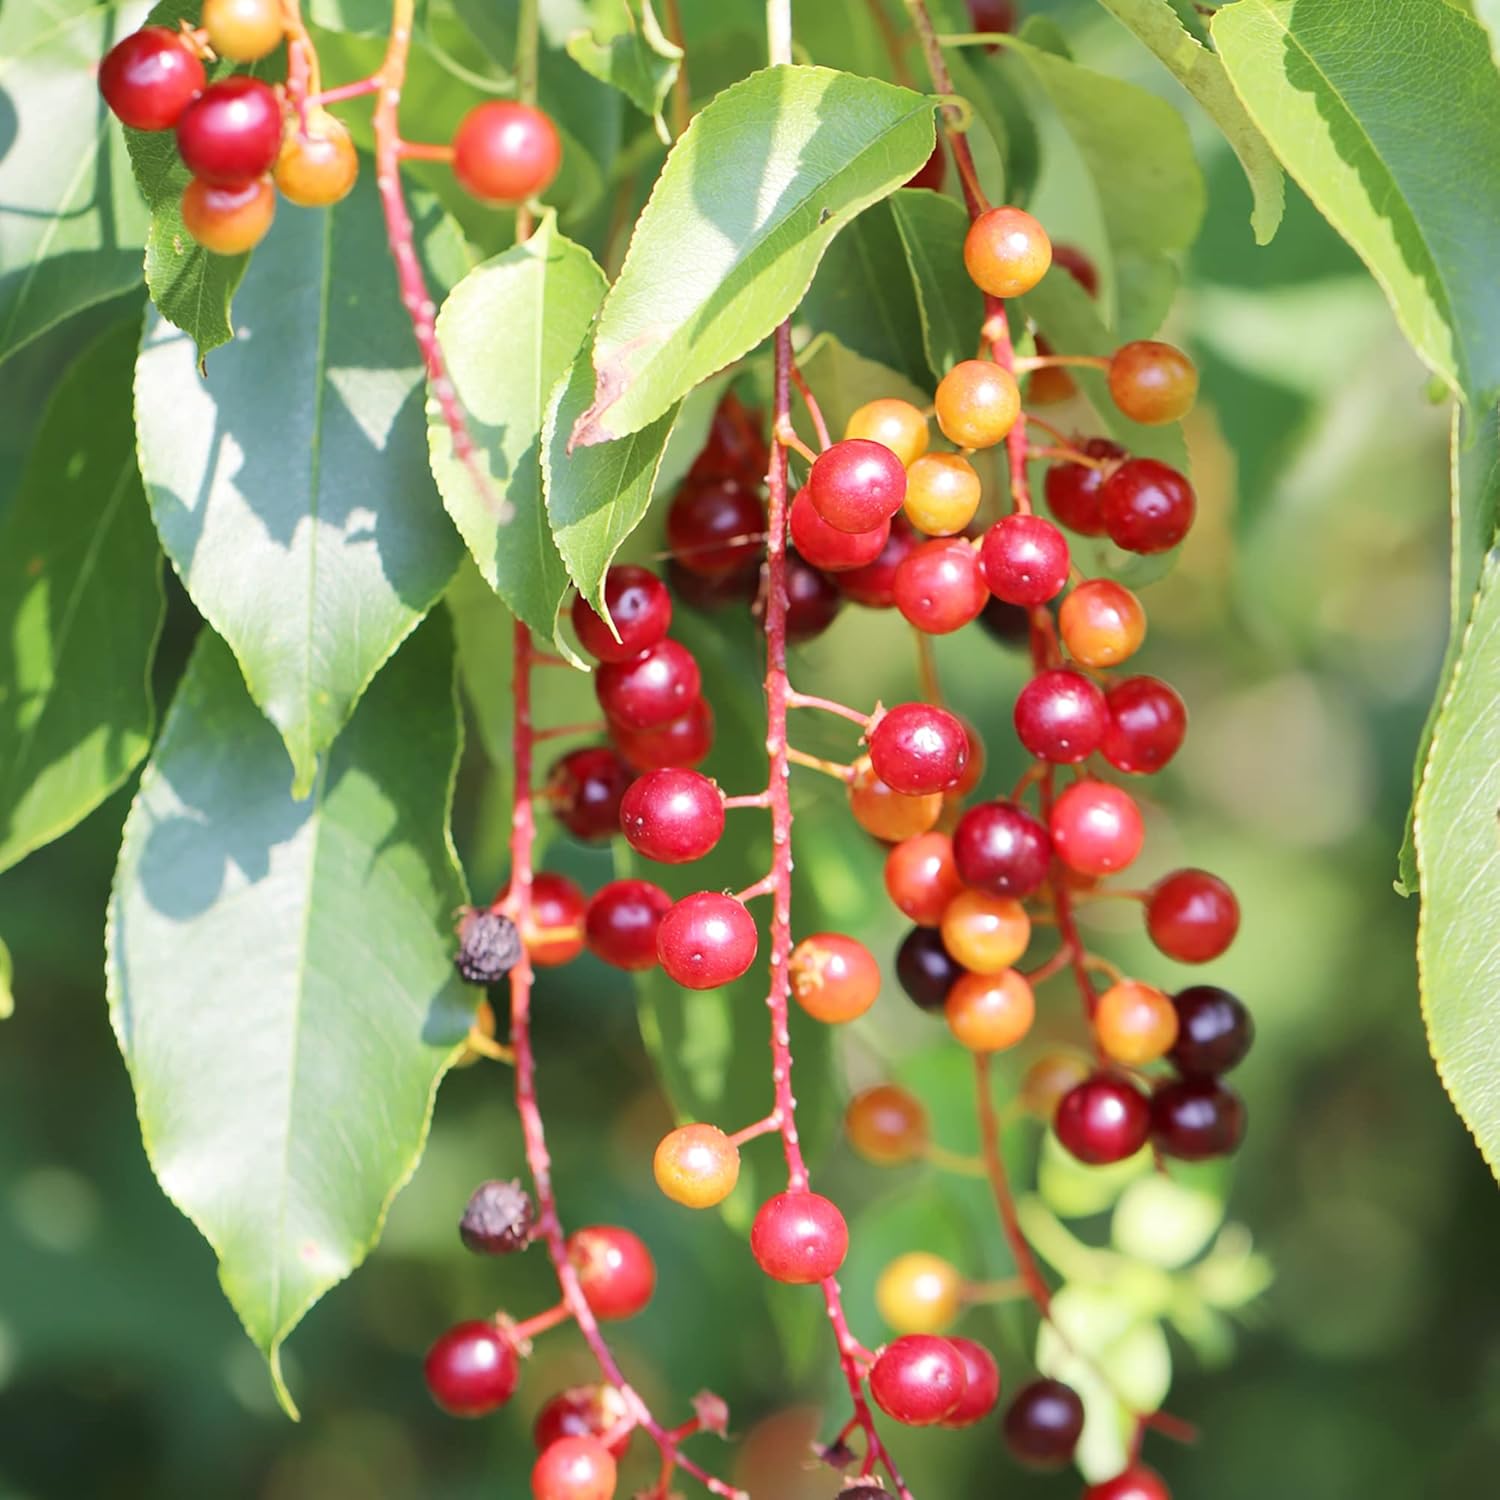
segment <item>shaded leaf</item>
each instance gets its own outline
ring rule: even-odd
[[[664,34],[650,0],[621,0],[621,28],[612,34],[580,28],[567,39],[566,53],[591,76],[622,92],[639,110],[653,120],[664,143],[671,138],[662,114],[663,106],[678,77],[684,52]]]
[[[94,344],[69,368],[46,411],[15,499],[0,524],[0,870],[72,827],[123,782],[148,751],[154,724],[150,666],[164,611],[160,556],[136,465],[134,430],[126,397],[137,346],[137,325],[121,325]]]
[[[202,633],[128,818],[109,912],[107,966],[111,1019],[132,1078],[146,1151],[163,1189],[214,1246],[226,1295],[266,1358],[281,1401],[294,1412],[280,1372],[280,1346],[310,1306],[361,1262],[378,1238],[390,1202],[415,1168],[425,1141],[436,1085],[467,1030],[472,1004],[452,968],[450,923],[465,894],[446,832],[459,745],[449,628],[440,615],[412,637],[370,692],[320,772],[313,797],[297,803],[288,796],[282,747],[246,693],[230,651],[211,631]]]
[[[902,190],[892,195],[888,205],[903,246],[921,317],[923,345],[934,380],[940,380],[954,364],[973,356],[984,316],[983,296],[964,268],[963,247],[969,226],[968,214],[956,200],[920,190]]]
[[[817,337],[798,353],[799,368],[817,397],[831,432],[842,433],[855,410],[870,401],[886,397],[906,400],[920,408],[930,404],[931,392],[908,382],[897,373],[844,347],[838,339],[826,334]]]

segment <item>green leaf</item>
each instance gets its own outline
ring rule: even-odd
[[[1500,82],[1484,30],[1462,10],[1438,0],[1417,0],[1395,9],[1364,0],[1239,0],[1215,14],[1212,33],[1238,94],[1292,176],[1369,267],[1419,356],[1473,407],[1486,404],[1500,393],[1500,299],[1491,247],[1500,242]]]
[[[850,219],[906,181],[925,162],[933,146],[932,104],[928,97],[886,84],[814,67],[782,66],[760,71],[711,100],[673,147],[632,238],[620,276],[604,301],[595,342],[595,403],[574,428],[573,442],[588,445],[632,433],[658,419],[698,382],[749,351],[790,314],[805,293],[828,243]]]
[[[831,432],[842,433],[855,409],[873,400],[886,397],[906,400],[920,408],[930,404],[931,392],[906,381],[900,374],[845,348],[839,340],[826,334],[813,339],[798,355],[799,367],[818,400]]]
[[[1040,145],[1035,124],[1014,82],[1016,64],[1007,60],[1003,52],[992,55],[970,49],[950,49],[947,54],[950,73],[959,94],[971,103],[995,145],[1003,173],[1003,202],[1024,207],[1035,190],[1041,167]]]
[[[132,322],[105,334],[70,367],[54,394],[36,437],[16,498],[0,524],[0,870],[74,826],[122,782],[147,753],[155,723],[149,669],[164,612],[160,554],[142,493],[127,393],[139,330]]]
[[[1230,84],[1222,59],[1190,34],[1170,0],[1101,0],[1102,5],[1128,27],[1158,58],[1197,101],[1222,132],[1241,163],[1253,195],[1251,222],[1258,242],[1264,244],[1273,237],[1284,212],[1284,177],[1279,163]]]
[[[596,609],[607,616],[602,594],[603,577],[617,551],[645,516],[680,403],[643,430],[613,442],[567,451],[567,437],[593,395],[592,342],[580,351],[565,379],[558,383],[546,410],[541,445],[545,505],[553,539],[571,580]]]
[[[940,380],[954,364],[972,357],[984,313],[983,296],[964,269],[963,246],[969,227],[968,215],[958,201],[915,188],[896,192],[889,201],[890,212],[902,242],[920,312],[923,344],[934,380]]]
[[[1455,408],[1450,449],[1451,501],[1450,613],[1448,641],[1431,706],[1421,736],[1413,770],[1413,801],[1399,858],[1397,892],[1408,897],[1420,889],[1414,825],[1417,800],[1426,772],[1435,728],[1444,709],[1477,596],[1481,570],[1491,549],[1500,543],[1500,417],[1492,410],[1476,421]]]
[[[135,377],[140,459],[159,534],[195,605],[235,651],[254,699],[281,732],[293,764],[297,796],[311,789],[318,756],[330,746],[370,681],[452,578],[462,552],[434,491],[426,460],[422,365],[389,261],[373,172],[365,170],[354,193],[331,211],[283,206],[238,300],[241,334],[202,377],[191,341],[159,319],[149,326]]]
[[[118,40],[139,25],[148,7],[140,2],[107,7],[84,0],[59,0],[53,4],[13,3],[0,8],[0,88],[6,102],[5,148],[0,154],[0,360],[79,310],[123,293],[139,283],[148,216],[130,176],[123,139],[100,98],[96,81],[98,60]]]
[[[449,628],[441,613],[412,637],[370,692],[320,772],[313,797],[297,803],[288,796],[281,746],[246,693],[229,649],[209,631],[202,632],[127,821],[109,912],[107,970],[111,1020],[132,1078],[146,1151],[163,1189],[215,1248],[225,1295],[268,1360],[279,1398],[295,1414],[280,1372],[280,1346],[311,1305],[362,1261],[378,1239],[387,1209],[422,1154],[437,1083],[466,1033],[472,1006],[452,968],[450,922],[465,895],[447,833],[459,744]]]
[[[684,52],[665,35],[649,0],[621,0],[617,29],[579,29],[566,42],[566,53],[593,77],[623,93],[637,108],[654,121],[661,140],[668,143],[671,138],[661,110],[678,77]]]
[[[4,940],[0,938],[0,1019],[9,1019],[14,1013],[13,963],[10,951]]]
[[[438,412],[428,411],[431,467],[446,506],[487,582],[520,618],[545,638],[554,637],[558,610],[569,585],[568,573],[551,533],[542,490],[541,449],[543,420],[555,387],[566,378],[607,283],[587,251],[557,233],[555,219],[549,214],[528,241],[475,269],[448,295],[437,320],[438,337],[478,448],[473,460],[485,482],[454,452],[451,433]]]
[[[1475,16],[1486,29],[1489,35],[1491,50],[1497,67],[1500,67],[1500,0],[1472,0]]]

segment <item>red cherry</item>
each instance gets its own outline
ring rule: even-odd
[[[878,1406],[896,1421],[915,1426],[936,1425],[955,1412],[964,1399],[967,1379],[965,1360],[947,1338],[919,1334],[899,1337],[880,1351],[869,1373],[870,1394]]]
[[[969,543],[960,539],[936,539],[919,546],[897,567],[893,588],[898,609],[907,620],[926,634],[948,634],[977,618],[989,596],[974,549]]]
[[[1143,1465],[1136,1464],[1111,1480],[1090,1486],[1084,1491],[1083,1500],[1171,1500],[1170,1492],[1159,1474]]]
[[[685,863],[704,857],[719,841],[725,826],[724,797],[715,783],[694,770],[664,769],[645,773],[630,786],[621,803],[620,826],[632,847],[647,857],[665,863]]]
[[[1240,911],[1232,889],[1223,881],[1203,870],[1183,869],[1163,877],[1151,888],[1146,905],[1147,930],[1156,946],[1169,957],[1185,963],[1205,963],[1220,956],[1232,944],[1239,927]]]
[[[1034,757],[1056,764],[1075,764],[1084,760],[1101,745],[1108,723],[1105,695],[1092,681],[1076,670],[1061,668],[1040,672],[1027,683],[1018,696],[1014,712],[1015,729],[1023,745]]]
[[[941,189],[946,175],[946,159],[940,134],[929,157],[922,167],[903,185],[907,188],[937,191]]]
[[[953,833],[954,856],[960,878],[967,884],[990,893],[1022,899],[1035,893],[1047,879],[1053,846],[1047,828],[1023,809],[1009,802],[991,802],[966,810]]]
[[[713,742],[714,726],[712,711],[706,700],[700,697],[694,700],[687,712],[663,725],[644,730],[629,730],[611,722],[610,735],[616,747],[627,762],[638,772],[667,767],[696,767],[708,754]]]
[[[949,954],[937,929],[918,926],[909,932],[897,952],[895,966],[898,979],[909,998],[921,1009],[934,1012],[944,1010],[949,994],[964,973],[962,966]]]
[[[1017,17],[1015,0],[965,0],[975,31],[982,33],[1005,33],[1014,30]],[[999,44],[987,44],[985,51],[996,52]]]
[[[1102,1165],[1122,1161],[1136,1154],[1145,1144],[1152,1127],[1152,1106],[1138,1088],[1121,1077],[1099,1073],[1068,1091],[1059,1102],[1053,1125],[1059,1142],[1077,1159],[1089,1165]]]
[[[724,395],[715,411],[707,440],[689,471],[688,478],[693,481],[734,480],[747,485],[758,483],[765,476],[769,463],[769,456],[762,433],[761,415],[746,408],[732,390]]]
[[[1127,792],[1107,783],[1085,778],[1069,787],[1055,801],[1049,822],[1054,849],[1065,864],[1082,874],[1095,876],[1115,873],[1127,867],[1138,855],[1144,839],[1144,829],[1139,808]]]
[[[532,884],[530,920],[522,935],[523,944],[533,964],[539,967],[556,967],[570,962],[583,951],[584,942],[585,896],[575,882],[559,874],[544,871],[535,873]],[[497,907],[509,893],[509,883],[497,896]]]
[[[1158,1086],[1150,1101],[1150,1134],[1155,1145],[1165,1155],[1185,1161],[1202,1161],[1230,1155],[1240,1146],[1246,1127],[1246,1112],[1240,1096],[1216,1078],[1189,1077],[1170,1081]]]
[[[688,649],[672,639],[665,639],[626,662],[601,664],[595,674],[595,694],[610,723],[630,732],[659,728],[688,713],[701,692],[701,677],[697,663]]]
[[[898,456],[883,444],[865,438],[850,438],[836,443],[819,455],[811,467],[806,492],[822,519],[841,532],[859,534],[871,532],[901,509],[906,494],[906,472]]]
[[[981,1345],[965,1337],[952,1337],[948,1341],[964,1364],[966,1377],[965,1392],[958,1404],[943,1420],[942,1425],[949,1428],[961,1428],[973,1425],[990,1414],[998,1402],[1001,1388],[1001,1376],[995,1358]]]
[[[1098,271],[1092,259],[1081,249],[1073,245],[1054,241],[1052,248],[1052,264],[1066,271],[1080,284],[1090,297],[1098,297]]]
[[[1037,606],[1054,598],[1065,586],[1071,565],[1068,545],[1057,527],[1043,518],[1028,514],[1012,514],[1001,519],[985,535],[980,558],[986,582],[994,596],[1012,605]]]
[[[889,533],[881,550],[874,560],[863,566],[838,572],[834,577],[835,584],[844,596],[867,608],[886,609],[895,607],[894,582],[896,571],[900,564],[920,544],[915,530],[901,513],[891,519]]]
[[[585,842],[604,842],[620,831],[620,804],[634,777],[633,771],[614,750],[606,746],[590,746],[571,751],[554,764],[548,775],[545,791],[546,802],[555,817],[577,838]]]
[[[829,628],[842,606],[843,598],[833,578],[806,562],[795,553],[789,552],[786,560],[787,636],[789,643],[801,643],[816,638]]]
[[[561,1437],[549,1446],[536,1461],[532,1473],[532,1493],[535,1500],[612,1500],[616,1490],[617,1472],[614,1456],[597,1438],[585,1436]]]
[[[889,537],[891,522],[883,521],[873,530],[863,533],[846,533],[831,526],[819,515],[805,488],[795,496],[790,508],[788,530],[792,544],[804,559],[817,568],[834,574],[871,565],[881,554]]]
[[[1085,1413],[1082,1401],[1072,1388],[1057,1380],[1044,1378],[1029,1383],[1018,1392],[1004,1415],[1002,1428],[1007,1446],[1018,1462],[1035,1469],[1059,1469],[1071,1462],[1084,1425]]]
[[[871,952],[857,940],[837,932],[825,932],[802,939],[791,952],[788,968],[792,992],[801,1007],[813,1018],[831,1024],[843,1024],[867,1012],[878,996],[881,980],[880,970]]]
[[[657,964],[657,933],[662,918],[673,902],[668,893],[650,882],[633,879],[623,879],[608,883],[599,889],[588,902],[585,918],[586,946],[601,960],[621,969],[636,971],[652,968]]]
[[[232,75],[208,86],[183,112],[177,123],[177,146],[183,162],[198,180],[216,186],[234,186],[262,176],[274,167],[281,148],[283,126],[282,107],[274,91],[268,84],[246,75]]]
[[[516,1350],[494,1322],[474,1320],[458,1324],[443,1334],[432,1346],[424,1361],[424,1378],[434,1401],[451,1416],[476,1417],[488,1414],[509,1400],[518,1386],[520,1370]]]
[[[848,1251],[848,1229],[842,1213],[830,1200],[809,1191],[786,1191],[766,1200],[757,1212],[750,1234],[750,1249],[760,1267],[771,1279],[788,1284],[814,1284],[838,1273]]]
[[[709,614],[753,604],[759,593],[761,570],[759,562],[753,562],[734,572],[711,576],[693,573],[674,558],[667,561],[665,575],[674,600],[699,613]]]
[[[1150,774],[1160,770],[1172,759],[1184,740],[1187,724],[1186,708],[1180,696],[1166,683],[1150,676],[1137,676],[1115,683],[1106,696],[1109,720],[1100,749],[1110,764],[1127,773]]]
[[[670,979],[688,989],[705,990],[729,983],[744,974],[754,961],[759,946],[755,921],[741,901],[722,893],[702,892],[687,896],[674,904],[662,919],[657,938],[658,958]]]
[[[163,130],[175,125],[186,108],[206,87],[206,75],[203,63],[185,33],[160,26],[147,26],[125,37],[108,52],[99,68],[99,87],[108,106],[124,125],[143,131]]]
[[[891,900],[910,920],[922,926],[937,927],[947,905],[963,888],[964,882],[959,874],[950,837],[938,830],[915,835],[894,846],[887,855],[884,867],[884,881]]]
[[[666,517],[666,538],[673,557],[687,571],[712,579],[740,573],[758,560],[763,546],[767,519],[761,501],[752,490],[733,480],[700,483],[689,480],[679,488]]]
[[[1134,458],[1122,464],[1105,481],[1100,492],[1100,515],[1110,539],[1127,551],[1148,555],[1165,551],[1179,544],[1189,531],[1197,508],[1193,489],[1185,477],[1167,465],[1148,458]]]
[[[613,1434],[612,1440],[606,1443],[609,1452],[616,1459],[622,1458],[629,1446],[634,1427],[627,1425],[628,1411],[624,1398],[615,1387],[605,1384],[596,1384],[569,1388],[550,1399],[538,1413],[533,1426],[533,1440],[539,1452],[543,1452],[559,1439],[569,1437],[591,1437],[601,1441]]]
[[[877,777],[893,790],[906,795],[922,795],[949,790],[960,781],[970,755],[969,737],[962,723],[951,713],[928,703],[909,703],[896,706],[884,715],[869,736],[870,759]]]
[[[1172,997],[1178,1020],[1178,1036],[1167,1057],[1183,1076],[1216,1076],[1231,1070],[1241,1062],[1250,1049],[1254,1034],[1252,1018],[1243,1003],[1232,993],[1214,986],[1190,986]]]
[[[1103,536],[1106,528],[1101,512],[1101,503],[1106,471],[1079,463],[1061,462],[1051,466],[1046,473],[1044,491],[1048,506],[1057,520],[1080,536]],[[1127,450],[1106,438],[1091,438],[1081,446],[1081,451],[1089,457],[1109,461],[1125,460]]]
[[[581,595],[574,599],[571,614],[574,629],[584,650],[601,662],[626,662],[664,638],[670,626],[672,614],[671,597],[664,583],[655,574],[637,566],[621,565],[609,569],[604,580],[604,601],[621,639],[616,640],[604,620]]]
[[[544,191],[556,176],[562,161],[562,142],[551,119],[536,107],[515,101],[495,100],[474,107],[462,120],[453,138],[453,172],[460,185],[477,199],[502,203],[520,203]]]
[[[640,1312],[650,1300],[656,1285],[656,1269],[650,1253],[642,1241],[630,1231],[617,1226],[592,1226],[575,1231],[567,1240],[567,1256],[576,1271],[585,1299],[597,1318],[608,1321],[629,1318]]]

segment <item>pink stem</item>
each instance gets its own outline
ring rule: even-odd
[[[821,697],[806,694],[790,689],[785,697],[788,708],[819,709],[840,716],[864,728],[868,725],[871,716],[836,701]]]
[[[382,85],[382,76],[377,74],[323,91],[308,98],[306,104],[309,109],[320,106],[356,99],[378,91]]]

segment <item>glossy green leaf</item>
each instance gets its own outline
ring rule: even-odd
[[[1418,944],[1422,1005],[1431,1048],[1442,1082],[1492,1170],[1500,1177],[1500,1082],[1493,1062],[1500,1049],[1500,1010],[1494,1002],[1500,977],[1500,838],[1496,838],[1500,804],[1500,557],[1491,552],[1481,575],[1479,590],[1442,707],[1434,725],[1426,769],[1416,801],[1413,836],[1422,897]]]
[[[1215,14],[1212,33],[1237,92],[1295,180],[1371,269],[1417,353],[1447,384],[1477,408],[1500,395],[1500,294],[1491,247],[1500,242],[1500,81],[1483,28],[1459,7],[1440,0],[1415,0],[1396,9],[1373,0],[1239,0]]]
[[[1284,177],[1278,161],[1230,84],[1222,59],[1189,33],[1179,13],[1168,0],[1100,0],[1103,5],[1124,24],[1156,55],[1218,126],[1241,163],[1253,194],[1252,225],[1259,244],[1271,240],[1283,216],[1285,192]]]
[[[5,146],[0,155],[0,360],[74,312],[125,292],[141,281],[141,256],[149,217],[130,175],[123,137],[98,95],[96,63],[113,43],[139,25],[148,7],[143,3],[101,5],[82,0],[57,0],[53,4],[13,3],[0,8],[0,94],[6,106]]]
[[[543,496],[541,457],[542,430],[548,403],[577,356],[606,283],[588,252],[560,235],[549,215],[528,241],[475,269],[453,290],[440,311],[436,328],[456,391],[469,417],[482,483],[453,450],[452,436],[440,413],[429,410],[430,463],[443,500],[485,579],[521,619],[546,638],[553,637],[558,609],[569,586],[568,572],[552,536]]]
[[[389,261],[373,174],[367,169],[354,193],[333,210],[303,210],[284,203],[237,302],[241,336],[201,375],[192,341],[159,319],[150,325],[137,369],[136,407],[142,469],[162,543],[198,609],[233,648],[255,700],[284,736],[299,796],[311,789],[318,757],[333,741],[373,676],[447,585],[462,555],[428,471],[423,410],[424,373]]]
[[[1500,0],[1472,0],[1473,9],[1476,17],[1486,28],[1489,35],[1491,50],[1497,67],[1500,67]]]
[[[103,337],[75,362],[57,388],[37,435],[17,496],[0,523],[0,870],[69,829],[118,787],[148,751],[154,723],[150,666],[164,610],[160,556],[137,471],[128,390],[138,337],[137,325],[125,324]]]
[[[622,92],[639,110],[653,120],[664,143],[671,138],[662,114],[663,106],[678,77],[684,51],[666,36],[649,0],[619,0],[616,30],[580,29],[567,38],[566,51],[588,74]]]
[[[280,1346],[311,1305],[362,1261],[378,1238],[387,1209],[421,1156],[438,1081],[467,1031],[473,1004],[451,966],[451,913],[466,898],[446,831],[459,746],[449,628],[441,613],[410,639],[367,696],[323,767],[309,800],[290,799],[281,744],[247,694],[229,649],[209,630],[201,635],[127,820],[109,913],[107,967],[111,1019],[132,1078],[146,1151],[163,1189],[215,1248],[224,1292],[269,1363],[280,1398],[293,1411],[280,1371]]]
[[[724,92],[703,109],[674,147],[638,224],[618,279],[603,303],[595,344],[595,403],[575,427],[573,441],[589,445],[640,430],[665,413],[695,384],[753,348],[790,314],[807,289],[828,243],[850,219],[906,181],[929,156],[934,141],[931,100],[907,89],[814,67],[783,66],[765,69]]]
[[[896,192],[889,201],[890,212],[902,242],[921,317],[923,345],[934,380],[940,380],[954,364],[973,356],[984,316],[984,298],[964,268],[963,247],[970,223],[966,211],[956,200],[916,189]]]

